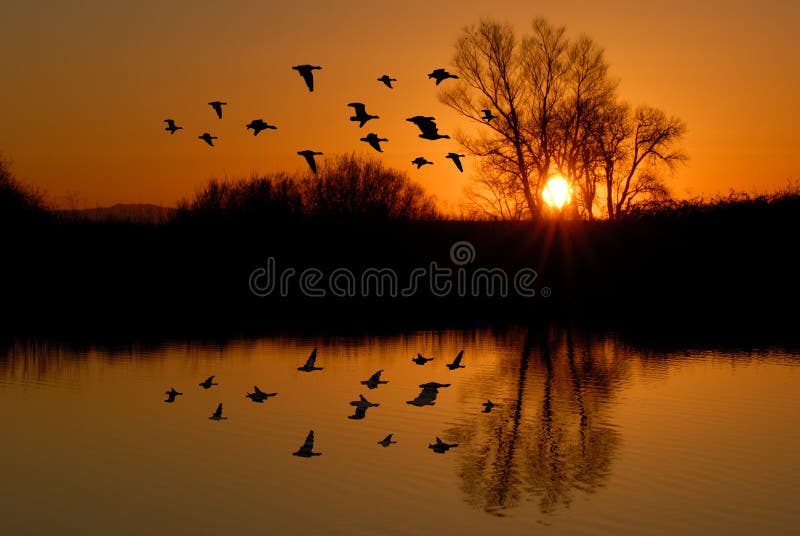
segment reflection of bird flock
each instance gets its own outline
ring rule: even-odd
[[[440,389],[451,387],[449,383],[428,382],[420,385],[421,391],[414,399],[405,403],[419,407],[434,405]],[[360,393],[358,399],[349,403],[355,408],[353,415],[348,416],[348,419],[361,420],[365,418],[368,409],[381,406],[370,401]],[[303,444],[293,455],[301,457],[320,456],[321,452],[314,452],[314,431],[310,430]],[[390,382],[381,379],[383,369],[376,371],[369,379],[359,382],[370,390],[375,389]],[[316,366],[317,348],[314,348],[304,364],[296,369],[305,372],[320,371],[324,368]],[[244,395],[255,403],[261,403],[278,394],[263,392],[258,386],[254,386],[254,392]],[[457,443],[449,444],[436,437],[435,442],[427,447],[438,453],[444,453],[451,448],[458,447]],[[462,349],[453,361],[445,366],[451,371],[466,367],[461,364],[463,356]],[[217,421],[228,420],[223,414],[223,405],[221,401],[214,412],[208,419]],[[216,376],[212,375],[197,385],[207,390],[220,384],[214,381]],[[172,388],[166,392],[167,398],[164,402],[171,403],[175,402],[176,397],[184,394]],[[389,433],[383,440],[376,442],[383,447],[387,447],[398,442],[393,440],[393,434]],[[435,358],[425,358],[419,353],[412,361],[418,365],[424,365]],[[488,413],[497,405],[488,400],[484,405],[483,413]]]
[[[414,116],[406,120],[417,126],[421,133],[419,137],[427,140],[450,139],[449,135],[439,133],[434,117],[426,116]],[[359,122],[359,129],[372,119],[378,119],[379,115],[372,115],[366,112],[366,104],[358,102],[346,104],[354,109],[354,115],[350,117],[350,121]],[[303,79],[309,91],[314,92],[314,76],[313,71],[322,69],[319,65],[295,65],[291,68],[296,70]],[[383,152],[380,143],[390,141],[386,138],[382,138],[374,132],[370,132],[359,140],[367,143],[378,152]],[[254,136],[267,129],[277,129],[276,126],[268,124],[262,118],[251,120],[245,127],[252,130]],[[322,155],[322,152],[306,149],[296,153],[303,156],[313,173],[317,174],[317,168],[315,156]],[[428,74],[428,78],[435,80],[437,86],[443,81],[449,78],[458,79],[457,75],[452,74],[441,68],[437,68]],[[459,171],[464,172],[460,159],[465,156],[450,152],[444,157],[452,160]],[[208,103],[214,110],[218,118],[222,120],[223,114],[222,108],[227,102],[213,101]],[[165,128],[171,135],[184,128],[176,125],[174,119],[164,119],[167,124]],[[392,83],[398,80],[385,74],[376,80],[386,85],[389,89],[393,89]],[[217,137],[208,132],[204,132],[199,138],[212,147]],[[411,161],[419,170],[425,165],[434,163],[421,156]],[[489,109],[483,109],[483,118],[487,123],[496,118]]]

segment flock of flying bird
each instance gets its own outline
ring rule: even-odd
[[[434,117],[418,115],[405,119],[418,127],[421,133],[419,137],[427,140],[450,139],[449,135],[439,133]],[[351,102],[346,106],[353,107],[354,115],[350,117],[350,121],[358,122],[361,129],[369,120],[380,118],[379,116],[367,113],[365,104],[360,102]],[[314,78],[313,71],[321,69],[320,65],[295,65],[291,68],[296,70],[304,80],[309,92],[314,92]],[[252,129],[254,137],[264,130],[270,129],[275,130],[276,126],[266,123],[262,118],[250,120],[245,129]],[[383,152],[380,144],[389,140],[371,132],[359,140],[367,143],[378,152]],[[317,174],[317,166],[315,157],[324,153],[307,149],[296,153],[303,156],[313,173]],[[457,75],[452,74],[441,68],[437,68],[428,74],[428,78],[434,79],[437,86],[443,81],[449,78],[458,79]],[[450,152],[444,158],[451,159],[459,171],[463,172],[461,159],[466,155]],[[208,103],[214,110],[220,120],[223,115],[222,107],[228,102],[218,101],[213,101]],[[184,127],[177,126],[174,119],[165,119],[166,126],[165,130],[173,134]],[[434,164],[421,155],[410,162],[418,168]],[[398,80],[385,74],[376,80],[393,90],[392,83]],[[219,138],[207,132],[197,137],[214,147],[213,141]],[[497,118],[490,109],[483,109],[483,118],[487,123]]]
[[[418,386],[423,390],[413,399],[405,403],[419,407],[434,405],[440,389],[450,387],[450,383],[429,382]],[[358,401],[351,401],[350,405],[355,407],[354,414],[349,416],[348,419],[359,420],[364,419],[369,408],[381,406],[379,403],[372,403],[361,394]],[[314,443],[314,431],[310,430],[304,442],[293,455],[301,457],[318,456],[322,453],[313,451]],[[314,348],[304,365],[297,368],[298,371],[307,372],[320,371],[324,368],[316,366],[317,348]],[[377,371],[366,380],[359,382],[370,390],[389,382],[381,379],[383,369]],[[254,392],[244,395],[256,403],[261,403],[278,394],[263,392],[258,386],[254,386]],[[458,446],[458,443],[447,443],[436,437],[434,442],[427,447],[438,453],[445,453],[450,449]],[[446,365],[450,371],[466,367],[461,364],[463,356],[462,349],[453,361]],[[228,420],[223,415],[223,406],[221,401],[214,412],[208,419],[217,421]],[[172,387],[166,392],[167,398],[164,402],[173,403],[177,396],[184,394]],[[212,375],[198,385],[204,389],[208,389],[219,384],[214,381],[216,376]],[[377,443],[384,447],[397,443],[391,433]],[[425,358],[419,354],[410,361],[418,365],[424,365],[435,358]],[[483,413],[489,413],[497,405],[488,400],[483,405]]]

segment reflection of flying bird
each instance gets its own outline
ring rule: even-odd
[[[260,390],[258,386],[254,386],[254,393],[247,393],[246,396],[255,402],[263,403],[267,398],[272,397],[277,395],[277,393],[267,393]]]
[[[456,357],[453,362],[446,365],[448,369],[453,370],[457,369],[458,368],[465,368],[465,366],[461,365],[461,361],[463,356],[463,350],[461,350]]]
[[[175,133],[178,129],[179,130],[184,128],[180,126],[176,126],[174,120],[170,119],[165,119],[164,122],[168,124],[167,125],[164,130],[169,131],[171,135]]]
[[[443,139],[450,139],[449,135],[444,135],[439,133],[434,117],[424,116],[414,116],[406,119],[406,120],[415,124],[421,130],[420,138],[432,140]]]
[[[359,407],[363,407],[367,408],[372,407],[376,407],[380,405],[379,403],[373,403],[367,400],[364,396],[360,394],[358,401],[350,401],[350,405]]]
[[[491,402],[491,400],[487,400],[487,402],[483,403],[484,408],[483,413],[487,413],[491,412],[492,408],[497,407],[498,405]]]
[[[483,113],[483,117],[482,117],[485,121],[489,122],[492,120],[497,118],[497,116],[493,115],[490,109],[483,109],[481,110]]]
[[[413,362],[419,365],[423,365],[429,361],[433,360],[435,358],[426,358],[422,356],[419,352],[417,357],[412,359]]]
[[[454,78],[455,79],[460,78],[456,75],[454,75],[442,68],[439,68],[434,70],[428,74],[428,78],[435,78],[437,87],[443,80],[450,78]]]
[[[303,150],[296,153],[304,157],[313,173],[316,174],[317,172],[317,168],[315,158],[316,155],[322,155],[322,152],[318,152],[311,150]]]
[[[184,394],[175,390],[172,386],[170,390],[165,392],[168,398],[164,401],[170,403],[171,403],[175,401],[176,396],[178,396]]]
[[[428,164],[432,165],[434,163],[430,161],[429,161],[423,157],[419,156],[410,162],[418,167],[416,168],[419,169],[423,166]]]
[[[436,437],[436,442],[433,444],[429,444],[428,448],[432,449],[437,453],[444,453],[451,448],[457,447],[459,445],[455,443],[453,444],[449,444],[444,442],[438,437]]]
[[[294,456],[305,457],[319,456],[323,453],[313,452],[314,440],[314,433],[312,429],[308,434],[304,443],[296,452],[292,453]]]
[[[322,68],[319,66],[315,66],[306,64],[304,65],[297,65],[292,67],[292,69],[297,70],[304,80],[310,92],[313,92],[314,86],[313,70],[318,70]]]
[[[277,127],[269,124],[263,121],[263,119],[255,119],[246,125],[246,129],[253,129],[254,136],[256,136],[262,131],[266,129],[277,129]]]
[[[209,389],[211,386],[218,385],[218,383],[214,383],[213,381],[215,377],[213,374],[212,376],[210,376],[205,380],[203,382],[199,383],[199,386],[203,387],[205,389]]]
[[[302,367],[298,367],[297,370],[300,371],[309,372],[317,370],[323,370],[323,368],[317,367],[315,365],[316,360],[317,348],[314,348],[306,362]]]
[[[422,391],[417,396],[414,400],[408,401],[405,403],[412,405],[414,405],[418,407],[435,405],[435,400],[438,395],[438,389],[444,387],[449,387],[451,384],[440,384],[436,382],[430,382],[425,384],[421,384]]]
[[[383,74],[380,78],[376,79],[380,82],[384,83],[388,88],[392,89],[393,87],[391,83],[398,80],[397,79],[393,78],[386,74]]]
[[[368,380],[359,382],[363,385],[366,385],[369,389],[373,389],[377,388],[381,384],[386,384],[389,382],[380,379],[383,369],[376,371]]]
[[[227,105],[227,102],[215,101],[213,101],[208,103],[214,110],[216,113],[219,119],[222,119],[222,107],[223,105]]]
[[[396,444],[397,442],[392,440],[393,434],[389,434],[382,440],[377,443],[384,447],[388,447],[392,444]]]
[[[463,173],[463,168],[461,163],[460,158],[464,157],[465,155],[449,152],[446,156],[445,158],[451,159],[454,163],[459,171]]]
[[[385,138],[380,138],[377,134],[373,133],[369,133],[366,137],[361,138],[360,140],[369,143],[375,150],[379,152],[383,152],[380,146],[380,142],[390,141]]]
[[[225,420],[228,418],[222,416],[222,403],[219,403],[215,411],[211,417],[208,418],[211,420]]]
[[[205,141],[208,145],[213,146],[214,146],[213,141],[214,140],[219,138],[206,132],[199,136],[198,137],[198,138]]]
[[[352,107],[355,115],[350,117],[350,121],[355,121],[359,122],[359,127],[363,127],[366,122],[370,120],[379,118],[379,116],[375,115],[368,114],[365,108],[365,104],[358,102],[347,103],[347,106]]]

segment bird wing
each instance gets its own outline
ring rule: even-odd
[[[455,365],[460,365],[462,359],[463,353],[463,351],[460,351],[458,355],[456,357],[453,363]]]
[[[317,351],[316,347],[312,352],[307,360],[306,365],[307,366],[312,368],[315,364]],[[313,155],[311,155],[307,157],[312,163],[313,161]]]
[[[314,81],[313,78],[313,74],[311,70],[301,70],[300,73],[304,80],[309,90],[313,92]]]
[[[348,103],[348,107],[349,106],[354,108],[354,113],[359,116],[366,114],[365,108],[365,104],[358,102],[354,102],[352,103]]]
[[[372,382],[372,383],[380,381],[380,377],[383,371],[384,370],[379,370],[373,374],[369,379],[368,382]]]
[[[301,450],[309,450],[309,451],[313,449],[314,439],[314,433],[312,429],[308,434],[303,445],[301,446]]]
[[[217,408],[216,409],[215,413],[214,411],[214,416],[219,417],[221,417],[222,413],[222,403],[219,403]]]

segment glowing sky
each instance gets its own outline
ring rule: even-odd
[[[621,79],[620,95],[633,104],[648,103],[685,120],[689,129],[684,146],[691,159],[670,182],[677,197],[725,192],[730,188],[762,192],[784,187],[788,178],[800,179],[800,67],[800,4],[785,0],[749,2],[532,1],[461,1],[406,0],[396,3],[355,0],[232,1],[50,0],[37,2],[4,0],[0,16],[0,149],[20,179],[47,191],[53,199],[75,191],[87,206],[145,202],[172,205],[212,177],[234,178],[281,170],[305,170],[305,162],[295,151],[312,148],[330,155],[353,150],[373,155],[379,154],[358,139],[372,131],[388,139],[382,157],[386,164],[406,170],[447,207],[457,207],[472,168],[466,157],[464,175],[442,156],[461,147],[451,140],[424,141],[404,118],[418,114],[435,116],[443,133],[469,127],[438,101],[434,83],[425,74],[437,67],[448,67],[459,30],[488,16],[526,32],[535,15],[566,26],[571,37],[585,32],[605,48],[613,76]],[[303,63],[321,65],[314,94],[308,92],[292,65]],[[349,120],[351,100],[367,103],[367,112],[381,116],[361,129]],[[243,125],[257,117],[279,126],[254,138]],[[170,116],[186,128],[172,136],[163,131],[162,120]],[[229,102],[221,122],[206,103],[217,99]],[[420,154],[437,163],[417,172],[409,162]],[[399,79],[393,91],[375,80],[385,72]],[[206,131],[220,137],[214,149],[195,137]]]

